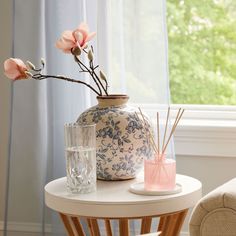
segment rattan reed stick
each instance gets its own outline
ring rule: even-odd
[[[165,142],[165,141],[167,130],[168,121],[169,119],[170,107],[168,107],[167,115],[165,127],[163,140],[162,147],[162,152],[163,154],[163,150]]]
[[[174,125],[172,126],[171,131],[168,138],[163,150],[163,154],[162,152],[163,155],[166,150],[170,140],[175,130],[175,129],[177,126],[179,118],[182,118],[180,117],[181,113],[181,108],[180,108],[177,115],[175,119]]]
[[[158,157],[159,159],[160,151],[160,129],[159,118],[159,114],[157,111],[157,141],[158,153]]]
[[[183,108],[179,108],[178,112],[176,116],[175,122],[174,122],[173,126],[175,126],[177,121],[178,121],[179,116],[182,109]]]
[[[171,130],[170,134],[166,143],[162,152],[163,155],[164,153],[165,152],[168,145],[172,136],[173,135],[178,124],[185,110],[183,109],[181,113],[179,115],[179,111],[178,113],[175,120],[174,124]]]

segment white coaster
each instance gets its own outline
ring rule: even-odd
[[[158,196],[174,194],[178,193],[182,191],[182,186],[180,184],[176,183],[176,185],[174,189],[172,190],[162,190],[158,191],[146,190],[144,188],[144,182],[136,182],[138,183],[131,184],[129,190],[130,192],[141,195],[147,195]]]

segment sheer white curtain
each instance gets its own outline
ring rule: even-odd
[[[13,57],[21,58],[25,61],[29,60],[39,66],[41,56],[46,59],[46,74],[64,74],[73,78],[89,79],[79,73],[71,55],[65,55],[53,46],[64,30],[76,28],[80,22],[87,21],[92,31],[97,31],[97,36],[93,43],[98,62],[108,75],[110,86],[110,93],[126,93],[130,96],[133,103],[142,103],[169,104],[169,90],[167,68],[167,47],[165,21],[164,0],[158,1],[130,0],[126,1],[118,0],[69,0],[32,0],[14,0],[14,40]],[[95,96],[85,87],[67,82],[54,80],[40,81],[26,81],[14,82],[13,89],[13,94],[11,146],[9,161],[8,191],[6,209],[6,228],[5,235],[12,230],[37,232],[42,235],[44,231],[51,231],[58,235],[63,234],[57,223],[58,218],[44,207],[43,188],[46,182],[65,175],[65,169],[63,131],[63,125],[67,122],[74,122],[82,111],[96,103]]]
[[[169,101],[169,89],[167,59],[167,46],[165,16],[165,0],[160,1],[152,0],[147,1],[143,0],[130,0],[126,1],[120,0],[115,1],[110,1],[110,17],[112,20],[109,24],[110,47],[112,48],[110,55],[110,78],[112,78],[111,85],[112,91],[120,93],[120,92],[127,93],[130,97],[130,101],[134,103],[153,104],[167,104]]]
[[[89,90],[79,85],[66,82],[53,80],[43,81],[27,81],[14,82],[13,89],[13,101],[11,143],[8,190],[8,202],[6,212],[6,223],[8,230],[22,230],[18,228],[21,227],[25,230],[42,232],[45,223],[50,221],[50,214],[45,214],[43,196],[44,192],[43,187],[50,179],[57,178],[65,175],[63,128],[64,122],[75,122],[80,113],[93,104],[95,99]],[[46,59],[46,74],[64,74],[73,78],[80,78],[85,75],[79,74],[78,70],[71,55],[67,55],[55,48],[55,43],[64,30],[76,28],[80,22],[87,21],[93,31],[97,31],[96,27],[97,21],[97,12],[96,1],[68,0],[55,1],[57,0],[48,1],[14,0],[14,42],[13,57],[22,58],[23,61],[29,60],[39,66],[41,56]],[[93,42],[96,48],[96,41]],[[45,222],[45,217],[49,218]]]

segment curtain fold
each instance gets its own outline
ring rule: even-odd
[[[75,122],[80,113],[93,104],[95,99],[88,89],[86,89],[80,85],[51,79],[53,80],[41,81],[22,81],[14,83],[12,129],[8,201],[6,212],[7,229],[5,229],[5,233],[16,230],[20,227],[24,230],[28,231],[32,230],[41,234],[45,231],[53,231],[55,235],[65,234],[58,224],[58,217],[50,211],[44,207],[44,185],[51,180],[60,177],[65,176],[65,170],[63,128],[64,124],[70,122]],[[55,47],[55,43],[59,38],[64,30],[76,28],[79,23],[86,20],[87,5],[86,1],[71,0],[69,4],[67,0],[57,1],[45,1],[15,0],[14,25],[14,48],[13,57],[21,58],[23,61],[29,60],[39,67],[41,58],[46,58],[46,63],[45,74],[64,74],[76,79],[83,79],[83,75],[79,73],[72,56],[64,54]],[[92,30],[97,31],[92,26],[96,26],[96,14],[89,17]]]
[[[143,0],[131,0],[127,1],[117,0],[108,1],[104,0],[95,1],[91,0],[53,0],[49,1],[43,0],[14,0],[15,7],[14,18],[14,48],[13,57],[18,57],[25,61],[29,60],[39,67],[41,57],[46,59],[45,74],[63,74],[72,78],[90,80],[86,75],[80,73],[71,55],[64,54],[55,47],[55,43],[64,30],[76,28],[80,22],[86,21],[90,27],[92,31],[97,31],[97,36],[93,43],[97,62],[106,73],[110,84],[109,93],[126,93],[130,96],[133,103],[152,104],[158,104],[154,109],[158,109],[160,104],[166,107],[169,102],[169,90],[167,60],[167,49],[164,0],[158,1],[151,0],[148,4]],[[67,82],[50,79],[43,81],[22,81],[14,83],[11,142],[11,150],[9,171],[8,200],[6,206],[6,223],[5,235],[14,230],[32,231],[45,236],[49,231],[54,235],[65,235],[64,230],[56,214],[44,207],[44,185],[51,180],[66,175],[65,169],[63,127],[65,123],[76,121],[79,114],[92,105],[96,104],[96,99],[93,93],[83,86]],[[133,222],[133,233],[137,222]]]

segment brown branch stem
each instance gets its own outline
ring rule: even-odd
[[[105,89],[99,77],[97,76],[97,74],[95,73],[94,70],[92,70],[94,75],[94,74],[98,81],[99,81],[99,83],[108,97],[108,93],[106,88]],[[107,87],[107,86],[106,86]]]
[[[94,71],[90,71],[88,67],[74,55],[74,57],[77,63],[81,69],[82,70],[85,72],[88,72],[91,76],[99,90],[99,95],[102,95],[102,91],[96,79],[95,77],[94,79],[93,72]],[[85,69],[85,71],[82,67],[82,65]]]
[[[104,88],[103,84],[102,84],[101,80],[97,75],[94,68],[93,61],[91,61],[90,64],[90,68],[92,72],[92,73],[96,78],[103,90],[106,94],[107,95],[108,95],[107,90],[107,88]]]
[[[38,74],[36,74],[31,77],[36,80],[41,80],[49,78],[53,78],[67,81],[72,82],[83,84],[89,88],[93,91],[98,95],[100,95],[98,91],[97,91],[90,85],[83,81],[77,80],[62,76],[46,75]]]

